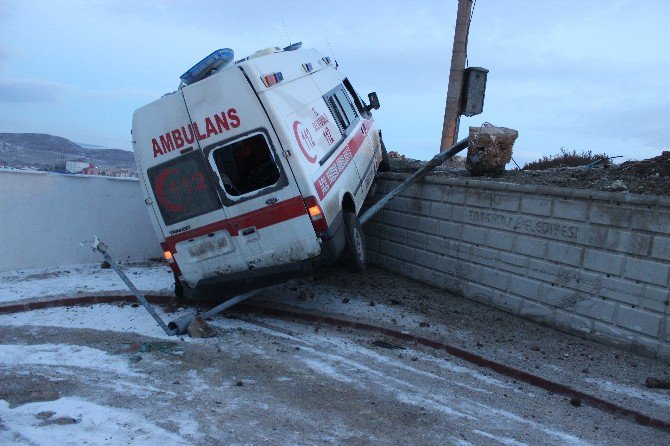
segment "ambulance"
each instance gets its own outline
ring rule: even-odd
[[[232,49],[217,50],[182,75],[179,88],[134,112],[131,138],[146,205],[166,259],[174,274],[177,297],[212,296],[227,297],[311,273],[315,266],[333,263],[343,256],[354,269],[364,271],[366,263],[365,239],[358,216],[378,170],[388,163],[381,135],[371,113],[380,107],[376,93],[370,93],[366,104],[331,58],[297,44],[284,48],[267,48],[235,62]]]

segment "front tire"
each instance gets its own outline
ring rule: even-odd
[[[363,273],[366,270],[367,258],[365,239],[362,227],[356,214],[350,211],[345,211],[344,216],[344,222],[346,241],[346,246],[345,251],[347,255],[345,256],[349,261],[348,263],[352,270]]]

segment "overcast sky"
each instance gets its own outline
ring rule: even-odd
[[[415,158],[430,159],[439,149],[457,4],[456,0],[428,1],[226,1],[25,1],[0,0],[0,132],[33,132],[54,134],[79,142],[129,149],[132,111],[176,88],[181,74],[216,48],[231,47],[239,58],[268,46],[282,46],[298,41],[335,57],[362,96],[376,90],[382,106],[374,116],[383,131],[387,147]],[[461,138],[467,134],[467,128],[486,122],[517,129],[520,135],[515,147],[515,158],[520,163],[558,152],[561,147],[644,159],[670,149],[670,0],[526,0],[478,0],[473,14],[468,51],[469,65],[490,69],[483,115],[461,119]]]

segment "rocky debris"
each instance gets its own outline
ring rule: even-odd
[[[216,336],[217,333],[215,329],[205,322],[201,315],[197,315],[188,325],[187,331],[190,336],[194,338],[210,338]]]
[[[35,415],[35,417],[41,420],[45,420],[51,418],[54,414],[55,416],[55,412],[51,411],[42,411],[44,412],[39,412],[39,413]]]
[[[244,385],[243,381],[239,380],[235,382],[235,386],[240,387],[242,387]]]
[[[628,191],[628,188],[626,184],[621,180],[615,180],[613,183],[608,186],[605,187],[606,190],[615,192],[618,191]]]
[[[429,327],[430,327],[430,324],[427,322],[421,322],[420,321],[419,326],[424,328]]]
[[[100,265],[101,269],[110,269],[111,267],[110,263],[108,261],[104,260]]]
[[[566,167],[550,168],[542,170],[508,170],[498,175],[484,175],[476,178],[480,181],[490,181],[530,185],[534,185],[603,191],[609,191],[608,187],[618,180],[622,181],[630,193],[660,195],[670,195],[670,152],[666,151],[662,155],[646,160],[625,162],[621,164],[612,164],[607,168],[601,165],[590,168],[584,167]],[[428,173],[432,176],[444,176],[454,178],[469,179],[470,175],[463,166],[453,167],[447,162]],[[403,160],[391,159],[391,172],[408,173],[413,173],[428,162],[408,158]]]
[[[518,131],[503,127],[498,127],[490,125],[483,125],[480,127],[470,127],[469,132],[469,136],[468,149],[465,166],[471,176],[492,175],[497,175],[502,174],[505,170],[505,165],[511,161],[512,153],[512,147],[518,136]]]
[[[574,397],[570,399],[570,404],[574,406],[575,407],[580,407],[582,403],[581,399]]]
[[[81,420],[70,417],[64,416],[63,417],[53,418],[48,418],[41,422],[38,426],[41,427],[51,425],[66,425],[77,424]]]
[[[670,379],[659,379],[651,377],[647,377],[645,381],[645,385],[649,388],[651,388],[670,389]]]
[[[131,355],[129,358],[129,360],[131,363],[135,363],[139,362],[142,358],[142,356],[138,354],[134,354],[136,355]]]

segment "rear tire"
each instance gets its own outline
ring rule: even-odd
[[[354,271],[363,273],[366,270],[367,258],[365,239],[362,227],[356,214],[350,211],[344,211],[344,222],[346,241],[345,254],[344,258],[348,260],[349,267]]]

